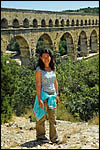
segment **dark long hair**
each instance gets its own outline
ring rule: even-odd
[[[45,49],[41,50],[41,51],[38,62],[37,66],[41,67],[40,68],[40,69],[45,70],[45,66],[43,62],[40,58],[40,55],[42,58],[42,54],[45,53],[49,54],[50,58],[51,56],[51,62],[50,60],[49,67],[52,68],[50,69],[54,71],[55,69],[55,65],[54,58],[52,52],[48,49]]]

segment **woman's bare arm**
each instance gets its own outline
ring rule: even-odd
[[[56,78],[54,82],[54,83],[56,91],[57,95],[58,93],[58,83]]]
[[[36,90],[38,98],[39,104],[40,107],[43,108],[43,103],[41,99],[41,72],[37,70],[35,74],[36,84]]]
[[[56,99],[57,105],[59,103],[58,90],[58,83],[56,78],[55,77],[54,83],[57,95]],[[56,71],[55,69],[55,73],[56,75]]]

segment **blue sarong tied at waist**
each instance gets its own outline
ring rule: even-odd
[[[39,105],[38,97],[37,95],[35,101],[34,105],[33,112],[35,116],[37,121],[41,119],[45,114],[44,100],[48,99],[48,108],[53,110],[56,109],[56,99],[55,99],[57,95],[58,94],[50,95],[47,93],[41,90],[41,99],[43,102],[43,110]]]

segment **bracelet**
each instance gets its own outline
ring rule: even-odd
[[[59,92],[57,95],[58,96],[60,96]]]

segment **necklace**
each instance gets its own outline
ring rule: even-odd
[[[49,67],[45,67],[45,69],[51,68]]]
[[[51,68],[49,67],[45,67],[45,71],[51,71]]]

